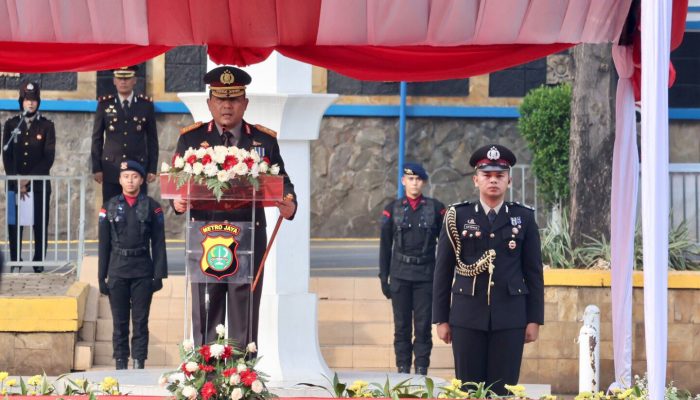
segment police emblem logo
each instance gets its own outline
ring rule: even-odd
[[[220,82],[225,85],[229,85],[233,83],[235,79],[233,74],[228,70],[226,70],[221,74],[220,78]]]
[[[200,259],[200,267],[203,274],[214,277],[218,280],[234,275],[238,271],[239,265],[237,251],[239,243],[236,238],[241,232],[240,228],[234,225],[223,223],[216,223],[203,226],[200,230],[205,236],[201,243],[203,251],[202,257]]]
[[[414,173],[412,169],[408,168],[404,168],[404,174],[409,175],[413,175]]]
[[[124,162],[121,162],[120,167],[121,170],[126,170],[128,167],[128,163],[126,161],[122,161]]]
[[[29,83],[26,87],[26,89],[32,91],[30,90],[34,90],[34,85],[31,83]]]
[[[498,149],[494,146],[487,152],[487,158],[490,160],[496,160],[500,159],[500,153]]]

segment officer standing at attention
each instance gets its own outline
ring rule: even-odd
[[[485,146],[475,151],[468,162],[476,171],[472,181],[479,192],[479,201],[451,205],[448,209],[439,238],[434,282],[433,322],[437,324],[437,333],[440,339],[452,345],[457,378],[464,382],[484,382],[500,395],[506,395],[505,384],[516,385],[518,381],[524,344],[535,341],[544,319],[544,290],[540,238],[532,207],[504,201],[506,192],[511,182],[510,169],[517,162],[514,154],[504,146],[494,144]]]
[[[19,92],[19,99],[20,114],[7,120],[4,126],[2,140],[2,156],[5,169],[7,175],[49,175],[55,156],[55,130],[53,122],[40,114],[38,110],[41,102],[39,85],[35,82],[26,82],[21,85]],[[14,207],[7,212],[14,213],[14,224],[8,224],[8,230],[11,261],[20,261],[21,251],[22,227],[19,232],[19,247],[17,227],[19,217],[17,213],[17,202],[31,193],[33,204],[33,226],[34,252],[32,261],[37,262],[43,261],[47,246],[49,210],[52,183],[48,180],[17,180],[8,182],[8,190],[17,196],[13,199]],[[45,269],[42,265],[33,265],[34,272],[40,273]]]
[[[380,242],[379,276],[383,294],[392,301],[394,324],[394,344],[398,373],[410,373],[413,353],[415,353],[415,373],[422,375],[427,375],[432,347],[431,318],[432,293],[436,242],[440,231],[445,210],[444,204],[434,199],[423,196],[422,189],[429,176],[419,163],[406,163],[403,168],[402,184],[405,190],[405,196],[390,203],[384,208]],[[415,325],[415,339],[412,344],[412,332]]]
[[[135,76],[138,66],[131,66],[113,70],[113,80],[118,96],[110,95],[99,98],[92,135],[91,157],[94,180],[102,185],[103,203],[122,192],[119,182],[120,166],[121,162],[131,160],[139,162],[147,173],[141,192],[147,195],[147,184],[155,181],[159,148],[154,108],[151,98],[141,95],[135,95],[133,91],[137,81]]]
[[[190,147],[195,149],[208,146],[234,146],[250,151],[256,151],[260,156],[269,158],[270,165],[278,164],[280,168],[279,174],[284,177],[284,200],[276,203],[281,216],[290,220],[294,217],[297,205],[294,187],[286,172],[276,137],[276,132],[261,125],[252,125],[242,119],[248,104],[245,89],[252,79],[249,74],[241,69],[230,66],[222,66],[209,71],[203,79],[210,89],[207,104],[213,119],[207,123],[198,122],[182,129],[177,145],[177,154],[182,155]],[[263,284],[258,285],[253,295],[253,305],[252,326],[249,327],[248,318],[250,284],[228,283],[208,285],[209,302],[208,319],[205,310],[205,283],[192,283],[192,319],[195,345],[199,345],[213,341],[218,337],[215,328],[218,324],[223,324],[228,316],[228,338],[233,339],[237,346],[244,346],[251,341],[257,341],[257,332],[260,300]],[[189,213],[193,219],[200,221],[252,221],[252,209],[248,207],[224,211],[199,210],[194,209]],[[257,274],[267,243],[265,212],[257,211],[254,243],[254,275]],[[180,214],[186,212],[188,203],[183,199],[175,199],[172,204],[176,213]]]
[[[146,174],[141,164],[133,160],[121,161],[119,181],[123,189],[122,194],[111,198],[104,205],[99,214],[98,275],[100,293],[108,295],[113,319],[113,356],[116,360],[116,369],[127,369],[129,354],[129,324],[130,316],[133,329],[133,334],[131,342],[131,354],[134,369],[143,369],[147,358],[149,337],[148,324],[150,307],[153,293],[163,288],[162,279],[167,278],[167,265],[163,210],[159,204],[140,190]]]

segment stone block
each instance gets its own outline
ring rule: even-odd
[[[539,368],[539,359],[523,359],[521,365],[520,375],[519,379],[519,383],[540,383]]]
[[[353,300],[325,300],[318,302],[318,319],[325,321],[345,321],[349,322],[353,320]]]
[[[88,295],[85,307],[85,312],[83,318],[84,323],[87,322],[94,322],[97,320],[98,316],[99,299],[100,295],[98,287],[91,285],[88,290]]]
[[[669,362],[667,369],[668,379],[673,381],[675,386],[680,389],[691,387],[698,384],[694,380],[694,370],[699,366],[697,362]]]
[[[689,346],[692,342],[693,338],[694,327],[692,324],[684,323],[670,323],[668,329],[668,342],[680,342],[687,343]]]
[[[559,321],[552,321],[540,327],[539,334],[539,340],[558,340],[563,338],[562,333],[563,328],[566,323]]]
[[[387,300],[384,296],[381,291],[381,287],[379,279],[373,278],[355,278],[354,299],[377,300]]]
[[[353,346],[353,369],[362,368],[390,368],[394,366],[393,346]]]
[[[539,344],[539,355],[541,359],[560,359],[564,358],[569,359],[578,357],[578,346],[573,339],[570,340],[541,340]]]
[[[111,342],[113,334],[113,321],[110,319],[106,319],[98,318],[96,325],[96,332],[95,339],[96,341]]]
[[[186,290],[185,279],[181,275],[176,277],[171,277],[163,282],[168,282],[168,285],[171,286],[171,298],[183,298],[184,300],[185,295],[187,288]],[[191,295],[190,297],[190,303],[191,301]]]
[[[692,342],[687,342],[669,341],[667,344],[667,361],[672,362],[684,361],[686,362],[693,361],[692,356]]]
[[[186,316],[189,317],[190,315],[190,311],[185,312],[185,303],[184,298],[172,298],[172,296],[169,300],[169,308],[167,318],[173,320],[178,320],[182,321]],[[191,300],[189,305],[191,306]]]
[[[168,320],[149,320],[149,336],[150,338],[149,343],[156,344],[164,344],[168,342]]]
[[[103,295],[100,295],[98,301],[98,316],[97,314],[98,319],[110,319],[110,321],[112,317],[111,310],[108,297]]]
[[[444,346],[433,347],[430,358],[430,368],[454,368],[454,359],[451,347]]]
[[[389,345],[393,344],[393,323],[361,323],[355,322],[353,328],[354,332],[353,337],[353,345]]]
[[[674,322],[687,323],[691,322],[691,317],[692,319],[695,304],[693,303],[694,297],[694,290],[671,290],[669,292],[674,294],[673,299],[673,313],[669,315],[669,319]]]
[[[14,365],[15,341],[15,333],[11,332],[0,332],[0,349],[3,349],[0,352],[0,365],[5,366],[10,366]]]
[[[179,352],[179,346],[164,346],[165,358],[165,365],[168,367],[172,367],[174,368],[178,366],[182,363]]]
[[[88,342],[78,342],[75,347],[73,366],[72,369],[79,371],[84,371],[88,370],[92,367],[93,361],[94,343]]]
[[[318,321],[318,336],[320,345],[353,345],[353,324],[350,322],[332,322]]]
[[[325,361],[331,369],[344,368],[353,368],[353,346],[321,346],[321,352]]]
[[[107,356],[101,356],[95,355],[93,365],[94,363],[94,367],[109,367],[114,368],[115,362],[111,355]]]
[[[391,301],[386,299],[380,300],[355,300],[353,303],[353,313],[352,320],[356,322],[393,322],[393,314]]]
[[[317,293],[319,301],[329,299],[337,300],[342,299],[353,299],[354,297],[355,279],[349,278],[324,278],[322,282],[319,282]]]
[[[557,304],[552,302],[545,302],[544,309],[544,320],[546,324],[553,321],[557,321],[558,319],[558,313]]]
[[[167,318],[169,314],[169,306],[170,306],[168,298],[153,298],[151,304],[149,318],[149,322],[154,319],[158,320]]]
[[[54,338],[60,334],[44,333],[17,333],[15,336],[14,347],[18,349],[48,350],[52,350],[54,343]]]
[[[96,337],[96,325],[97,325],[96,321],[84,321],[82,326],[78,332],[78,340],[86,342],[94,342]]]
[[[525,344],[524,346],[523,353],[523,358],[533,359],[537,359],[540,357],[539,348],[539,344],[542,339],[541,336],[537,341]]]
[[[558,315],[558,320],[563,321],[573,321],[578,319],[579,315],[583,310],[579,311],[577,308],[578,302],[578,295],[577,288],[570,288],[560,288],[559,297],[557,305]]]
[[[182,319],[178,320],[174,320],[170,319],[172,320],[167,320],[167,327],[168,325],[166,340],[167,345],[176,345],[182,342],[184,338],[184,328]]]
[[[98,341],[94,343],[94,352],[95,356],[107,356],[112,357],[113,353],[113,347],[111,339],[110,341]]]
[[[199,92],[204,90],[205,86],[201,79],[203,70],[203,66],[197,65],[169,64],[166,63],[165,70],[165,92]]]
[[[600,344],[599,348],[600,352],[600,358],[603,359],[612,359],[614,358],[613,349],[613,342],[611,341],[601,341]]]
[[[148,345],[148,353],[147,364],[149,367],[160,366],[166,366],[166,350],[165,352],[166,345]]]
[[[633,322],[643,322],[644,320],[644,305],[639,303],[634,303],[633,306]],[[698,317],[700,317],[700,313],[698,313]]]

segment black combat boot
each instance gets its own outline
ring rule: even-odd
[[[397,369],[399,374],[400,373],[409,374],[410,372],[410,365],[399,365]]]
[[[135,359],[133,361],[133,369],[144,369],[145,367],[145,360]]]
[[[128,359],[116,359],[116,369],[119,370],[126,370],[128,365]]]
[[[428,367],[420,366],[416,366],[415,368],[415,372],[417,375],[421,375],[425,376],[427,375]]]

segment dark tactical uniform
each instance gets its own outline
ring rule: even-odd
[[[512,202],[503,202],[499,208],[490,210],[491,215],[487,215],[485,206],[480,201],[463,203],[450,206],[446,214],[438,245],[434,284],[433,321],[439,324],[449,322],[457,378],[465,382],[484,382],[500,395],[506,395],[505,384],[518,384],[519,374],[527,325],[531,323],[542,325],[544,318],[544,289],[539,232],[532,208]],[[516,158],[510,150],[500,145],[487,145],[475,151],[468,162],[476,170],[480,193],[480,197],[489,199],[487,186],[502,186],[503,174],[515,164]]]
[[[7,175],[49,175],[55,156],[55,130],[53,122],[37,112],[31,119],[16,116],[7,120],[4,126],[2,139],[3,149],[3,162]],[[33,193],[33,207],[34,223],[33,227],[34,245],[33,261],[43,261],[47,243],[49,206],[51,194],[51,185],[50,181],[33,180],[29,186],[29,191]],[[8,225],[11,261],[18,261],[17,246],[17,225]],[[12,133],[19,124],[20,132],[5,151],[4,147],[10,141]],[[7,190],[19,193],[17,181],[10,181]],[[35,272],[43,271],[43,266],[34,266]],[[17,214],[17,207],[8,211]],[[20,239],[24,228],[20,227]],[[16,198],[19,202],[19,194]]]
[[[167,278],[167,265],[163,211],[158,202],[140,192],[134,205],[130,206],[123,195],[116,196],[107,201],[100,212],[99,223],[99,264],[98,275],[101,293],[108,294],[113,318],[113,357],[118,360],[124,360],[124,369],[129,355],[129,322],[130,312],[133,331],[131,343],[131,358],[141,361],[141,369],[148,354],[149,333],[148,328],[149,311],[153,293],[162,287],[162,279]]]
[[[218,324],[223,324],[228,311],[228,338],[234,340],[238,345],[245,346],[248,340],[247,336],[248,318],[248,304],[250,285],[220,283],[222,284],[208,284],[209,300],[209,321],[207,325],[204,307],[205,283],[192,283],[192,317],[194,340],[195,344],[204,344],[215,340],[217,336],[215,328]],[[255,150],[262,156],[270,157],[270,165],[279,164],[280,174],[284,176],[284,194],[292,194],[296,198],[294,187],[286,173],[276,137],[276,133],[260,125],[254,126],[242,121],[240,138],[236,146],[249,151]],[[199,122],[183,129],[177,144],[177,154],[182,155],[190,147],[197,149],[205,143],[211,146],[225,145],[222,138],[213,120],[206,124]],[[249,207],[229,211],[190,210],[191,217],[200,221],[234,221],[249,222],[252,218],[252,211]],[[265,212],[258,210],[256,214],[256,225],[254,243],[255,258],[254,263],[255,269],[253,275],[257,274],[267,243]],[[254,294],[252,341],[257,341],[257,334],[260,298],[263,284],[259,284]]]
[[[156,174],[159,148],[155,119],[154,106],[150,98],[142,95],[134,95],[131,103],[127,109],[120,103],[119,96],[108,95],[99,99],[93,126],[91,156],[93,173],[103,172],[102,193],[104,202],[123,192],[119,183],[119,167],[122,161],[131,160],[139,162],[148,173]],[[141,189],[142,193],[147,194],[147,185],[145,179]]]
[[[407,197],[392,201],[384,210],[380,241],[380,280],[385,283],[390,277],[390,288],[394,321],[394,344],[397,366],[401,372],[409,372],[414,352],[416,371],[428,371],[432,346],[431,323],[432,284],[435,264],[435,248],[446,207],[437,200],[421,196],[416,209],[412,208]],[[415,325],[415,341],[411,344],[412,332],[412,325]]]

